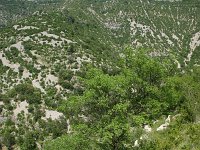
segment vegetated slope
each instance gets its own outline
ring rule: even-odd
[[[26,0],[1,0],[0,3],[0,28],[10,24],[24,17],[26,17],[30,15],[35,11],[42,10],[49,10],[58,8],[62,2],[62,0],[34,0],[30,1]]]
[[[156,50],[156,55],[160,51],[165,53],[165,52],[170,50],[174,52],[180,65],[194,64],[198,64],[199,41],[199,29],[200,19],[199,15],[200,10],[199,1],[181,2],[175,2],[165,1],[163,2],[143,0],[129,1],[123,1],[123,2],[115,0],[116,1],[88,1],[87,8],[94,16],[108,28],[113,31],[118,39],[120,44],[131,44],[135,47],[145,47]],[[74,0],[74,5],[76,2]]]
[[[137,140],[146,136],[146,131],[153,130],[152,141],[146,141],[146,147],[154,145],[159,127],[164,119],[159,118],[163,116],[181,114],[179,120],[179,115],[174,117],[181,124],[199,120],[199,107],[190,107],[199,101],[198,91],[199,87],[198,68],[194,68],[194,74],[189,74],[184,66],[188,63],[191,70],[196,63],[198,66],[199,32],[199,19],[197,15],[199,8],[196,2],[190,7],[182,2],[125,1],[83,1],[75,0],[66,2],[56,11],[47,13],[44,11],[36,12],[31,16],[1,30],[0,35],[0,87],[1,91],[0,95],[1,115],[0,122],[2,126],[1,131],[1,142],[3,146],[27,149],[35,149],[43,145],[44,141],[50,139],[46,146],[47,149],[75,149],[81,145],[87,149],[93,147],[103,149],[115,147],[137,149]],[[147,125],[144,129],[140,126],[148,123],[152,126],[151,130]],[[164,121],[163,128],[169,125],[169,121]],[[64,136],[52,143],[51,139]],[[172,143],[169,138],[165,148]],[[124,50],[128,45],[135,48]],[[182,69],[188,73],[186,75],[179,71]],[[158,123],[152,124],[155,119],[159,119]],[[180,142],[180,146],[189,144]],[[181,128],[177,128],[177,136]],[[198,129],[198,123],[193,129]],[[149,49],[144,52],[141,48]],[[59,116],[63,119],[58,120]],[[139,141],[141,145],[143,140]]]
[[[155,49],[156,51],[171,50],[177,54],[178,60],[180,64],[184,65],[188,63],[193,56],[193,63],[198,63],[198,59],[195,59],[196,55],[198,55],[198,48],[197,48],[199,44],[198,40],[199,36],[199,18],[198,14],[200,10],[198,1],[192,2],[171,2],[141,1],[137,1],[125,1],[123,2],[119,1],[89,2],[85,7],[108,28],[110,28],[116,35],[120,39],[119,43],[132,43],[132,45],[136,47],[140,46]],[[194,56],[192,54],[194,50]]]
[[[77,0],[73,1],[63,1],[65,2],[57,1],[38,1],[33,3],[38,6],[38,9],[42,7],[48,7],[39,3],[46,3],[50,2],[55,3],[59,6],[59,4],[63,4],[60,8],[61,10],[65,8],[69,9],[74,15],[74,16],[78,16],[82,19],[93,18],[97,20],[95,24],[101,24],[108,29],[113,32],[113,39],[116,38],[116,47],[122,47],[127,44],[131,44],[135,47],[145,47],[157,51],[153,54],[158,55],[159,52],[166,54],[168,50],[174,53],[175,57],[178,67],[189,65],[198,64],[199,38],[199,21],[200,19],[198,14],[200,10],[199,1],[182,1],[184,2],[177,1],[173,2],[169,1],[164,1],[164,2],[144,0],[128,1],[120,2],[122,1],[84,1]],[[85,18],[81,15],[83,14],[88,16]],[[21,11],[26,11],[23,9],[18,9]],[[27,9],[30,7],[25,7]]]
[[[6,70],[10,68],[10,72],[14,72],[12,78],[16,80],[20,80],[20,78],[29,78],[29,76],[34,80],[40,73],[40,75],[44,74],[45,76],[51,72],[58,75],[58,73],[62,67],[66,68],[71,68],[74,72],[79,71],[81,65],[81,61],[84,60],[88,61],[94,57],[99,64],[105,58],[113,57],[114,53],[115,52],[111,52],[111,47],[113,50],[113,43],[110,34],[109,30],[105,30],[102,26],[92,22],[93,20],[82,21],[77,19],[72,16],[67,12],[56,12],[47,14],[45,13],[35,13],[34,17],[29,18],[20,22],[12,27],[5,29],[1,31],[1,56],[2,66],[6,66]],[[6,81],[1,84],[7,84],[10,82]],[[4,76],[8,76],[7,74]]]
[[[35,149],[37,146],[33,138],[36,138],[39,143],[39,145],[43,143],[44,139],[50,136],[55,138],[69,130],[69,124],[66,117],[61,113],[57,111],[58,107],[63,100],[68,98],[69,95],[75,93],[82,93],[83,89],[77,77],[83,75],[85,67],[88,63],[92,63],[97,66],[112,64],[111,59],[115,53],[110,31],[105,29],[101,24],[96,23],[96,19],[87,18],[86,14],[81,16],[88,19],[81,19],[70,14],[67,10],[57,11],[52,13],[38,12],[34,13],[32,17],[25,19],[10,27],[5,28],[1,31],[0,71],[1,71],[0,81],[1,92],[0,96],[1,114],[0,122],[7,124],[1,130],[1,143],[7,147],[18,146],[27,149]],[[58,117],[64,117],[61,121],[57,121]],[[7,133],[13,133],[12,135]]]

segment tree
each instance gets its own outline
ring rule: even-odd
[[[8,149],[8,150],[12,149],[12,147],[15,143],[15,137],[14,133],[15,129],[15,125],[13,121],[11,119],[7,119],[9,120],[6,120],[5,124],[5,128],[1,129],[0,131],[2,139],[2,144],[6,146]]]
[[[23,139],[23,144],[21,145],[21,149],[24,150],[31,150],[29,149],[33,150],[37,149],[36,138],[37,140],[37,134],[33,131],[28,131],[25,135]]]
[[[14,93],[18,94],[18,96],[21,101],[26,100],[27,100],[28,103],[33,104],[40,104],[41,102],[41,93],[39,89],[34,88],[31,84],[27,83],[23,84],[20,84],[16,86],[15,85],[15,90],[16,92]]]
[[[103,71],[96,69],[90,69],[87,74],[85,82],[86,86],[86,90],[82,96],[74,97],[69,98],[67,102],[61,108],[66,114],[71,115],[72,118],[76,116],[79,121],[80,119],[79,115],[83,115],[87,117],[88,121],[83,123],[88,125],[92,131],[91,132],[90,136],[94,138],[100,147],[107,147],[111,149],[115,149],[124,148],[124,145],[129,136],[129,131],[130,127],[127,119],[128,113],[129,103],[126,99],[126,91],[124,90],[127,83],[125,77],[121,75],[113,76],[113,77],[103,73]],[[98,136],[98,138],[94,137]]]
[[[100,149],[91,139],[89,133],[90,133],[89,128],[84,125],[80,125],[78,126],[77,126],[76,130],[77,131],[72,134],[63,135],[60,137],[56,139],[48,141],[44,144],[43,149],[46,150],[53,150],[57,149],[62,150],[70,150],[85,149],[89,149],[100,150]]]
[[[171,76],[166,63],[161,63],[159,58],[151,56],[149,51],[142,50],[138,52],[138,51],[130,49],[126,49],[123,56],[117,65],[120,67],[118,73],[111,74],[104,70],[93,67],[88,67],[86,75],[82,78],[84,90],[83,94],[72,96],[62,103],[59,109],[70,118],[70,122],[73,128],[73,132],[68,135],[73,137],[77,133],[82,136],[85,137],[89,136],[88,143],[95,143],[97,148],[115,150],[132,149],[134,142],[132,139],[137,136],[134,131],[130,130],[134,127],[139,129],[142,124],[153,122],[151,121],[164,115],[168,115],[179,108],[183,99],[183,94],[181,91],[182,78],[178,76]],[[84,132],[76,129],[76,125],[85,125]],[[89,130],[89,134],[85,132]],[[74,145],[77,142],[73,141]],[[168,61],[169,65],[171,65]]]

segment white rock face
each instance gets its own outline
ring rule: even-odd
[[[37,34],[31,35],[36,37],[35,38],[38,40],[33,42],[38,43],[39,43],[43,45],[43,44],[47,44],[52,46],[53,47],[62,47],[63,44],[68,43],[68,44],[71,43],[77,43],[70,40],[57,35],[48,33],[47,31],[42,31],[44,32],[41,32]],[[47,39],[42,38],[42,36],[46,36],[46,37],[50,38],[50,41],[46,40]]]
[[[50,38],[52,38],[59,39],[59,37],[62,41],[66,41],[68,43],[76,43],[74,42],[73,42],[70,40],[63,38],[60,37],[60,36],[53,34],[49,34],[48,32],[44,31],[45,32],[41,32],[41,34]]]
[[[44,31],[45,32],[41,32],[41,34],[46,36],[49,37],[57,39],[59,38],[59,36],[54,34],[49,34],[48,32]]]
[[[145,125],[144,128],[145,131],[147,132],[151,132],[152,130],[152,129],[149,125]]]
[[[63,113],[58,112],[58,111],[49,110],[45,110],[45,117],[43,117],[44,120],[48,119],[57,120],[61,117],[64,116]]]
[[[169,45],[173,45],[173,43],[165,33],[161,32],[161,36],[165,38],[167,41]]]
[[[167,128],[169,125],[169,123],[164,123],[166,124],[163,124],[157,128],[157,131],[161,131],[167,129]]]
[[[154,37],[155,37],[154,33],[150,26],[145,25],[138,23],[133,19],[131,20],[132,19],[127,20],[130,22],[130,28],[132,33],[130,33],[134,36],[135,36],[138,30],[142,31],[141,36],[145,37],[147,34],[148,33],[152,34],[150,35]]]
[[[180,42],[180,39],[174,34],[173,33],[172,38]]]
[[[63,89],[61,85],[56,85],[55,87],[57,90],[57,94],[60,93],[61,89],[62,91]]]
[[[16,30],[20,31],[21,30],[34,29],[39,29],[39,28],[32,26],[26,26],[19,28],[19,25],[15,25],[12,27]]]
[[[20,25],[14,25],[13,27],[16,31],[17,29],[19,26]]]
[[[23,72],[22,78],[27,78],[31,76],[32,74],[25,68]]]
[[[134,143],[134,147],[139,147],[139,143],[137,139]]]
[[[200,46],[200,32],[197,32],[196,35],[195,33],[191,39],[190,46],[190,52],[185,60],[185,62],[188,61],[190,61],[194,51],[196,48],[196,47]]]
[[[51,82],[52,83],[57,83],[58,81],[58,77],[55,76],[51,74],[48,74],[46,77],[45,83],[46,82],[47,83]]]
[[[43,87],[42,87],[37,79],[36,79],[32,81],[32,85],[35,87],[40,89],[41,91],[41,92],[45,93],[45,91]]]
[[[175,60],[175,61],[177,64],[177,68],[180,69],[181,67],[181,65],[178,60]]]
[[[17,64],[12,63],[5,57],[3,57],[3,53],[1,51],[0,54],[0,58],[4,66],[6,66],[12,69],[13,69],[13,71],[17,72],[20,70],[18,69],[20,66],[20,64],[16,63]]]
[[[11,47],[15,47],[20,51],[22,51],[24,47],[23,46],[21,41],[15,44],[11,45]]]
[[[67,121],[68,128],[67,126],[67,133],[71,133],[71,128],[69,118]]]
[[[167,129],[167,126],[168,128],[170,121],[171,123],[171,115],[168,115],[167,119],[166,119],[164,124],[160,125],[157,129],[157,131],[161,131]]]
[[[167,120],[166,118],[165,123],[170,123],[171,121],[171,115],[168,115]]]
[[[19,103],[19,105],[18,103],[16,109],[13,111],[15,119],[16,117],[17,119],[17,115],[23,111],[24,111],[25,115],[25,117],[28,113],[28,108],[29,104],[25,101],[22,102]]]
[[[191,39],[190,45],[190,49],[193,50],[198,46],[200,46],[200,32],[198,32],[195,34],[194,35]]]

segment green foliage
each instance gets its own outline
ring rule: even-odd
[[[54,9],[62,4],[63,0],[41,0],[36,2],[32,1],[26,1],[16,0],[8,1],[3,0],[1,1],[2,9],[1,13],[5,17],[1,19],[0,27],[4,27],[6,25],[10,25],[10,23],[15,22],[15,21],[28,16],[32,15],[32,13],[38,10],[42,11],[45,10],[50,10]],[[17,16],[19,17],[16,17]]]
[[[59,79],[62,80],[66,80],[70,81],[72,78],[74,74],[73,71],[67,70],[60,70],[59,75]]]
[[[70,97],[67,101],[64,101],[60,108],[68,117],[69,115],[73,124],[76,125],[82,122],[87,125],[91,136],[96,144],[102,149],[130,149],[134,144],[131,138],[135,133],[131,131],[131,127],[138,127],[142,124],[149,122],[163,115],[166,115],[181,108],[181,103],[183,102],[182,81],[182,77],[175,76],[173,77],[166,67],[166,64],[161,63],[158,58],[150,56],[148,51],[142,51],[138,52],[131,49],[127,49],[122,57],[119,65],[122,67],[121,71],[116,75],[107,74],[100,69],[94,68],[89,68],[83,79],[85,89],[82,95]],[[85,119],[79,116],[83,115]],[[73,132],[70,136],[74,136]],[[57,140],[60,142],[63,140]]]
[[[7,128],[3,130],[1,129],[0,131],[2,139],[1,143],[2,141],[2,145],[3,143],[8,149],[12,149],[11,148],[15,143],[15,138],[13,130],[14,132],[15,130],[14,122],[10,119],[8,119],[5,123],[5,124]]]
[[[41,102],[41,94],[40,90],[39,90],[35,88],[30,84],[20,84],[16,86],[15,89],[16,93],[18,96],[19,100],[24,101],[22,100],[27,100],[28,103],[33,104],[33,103],[36,104],[40,104]]]
[[[194,148],[198,149],[198,124],[194,124],[200,120],[199,69],[199,46],[191,52],[191,39],[199,30],[199,20],[197,3],[181,2],[165,2],[130,0],[122,1],[100,0],[84,0],[63,1],[61,7],[57,7],[61,2],[53,0],[48,1],[44,0],[35,2],[29,1],[2,1],[2,12],[4,17],[0,19],[0,27],[4,20],[15,20],[15,13],[19,18],[36,12],[31,16],[17,22],[18,28],[22,28],[26,26],[33,26],[39,29],[30,29],[18,30],[10,26],[0,31],[0,53],[1,57],[0,64],[0,99],[1,103],[0,114],[3,119],[0,130],[1,145],[8,148],[25,149],[38,149],[37,145],[47,141],[44,145],[44,149],[140,149],[192,149],[191,144],[194,140]],[[169,115],[181,114],[181,120],[176,124],[169,126],[166,132],[155,132],[153,121]],[[46,109],[63,111],[65,117],[60,120],[43,119]],[[28,114],[22,111],[17,118],[13,117],[13,112],[20,102],[25,100],[29,103]],[[134,141],[147,134],[147,140],[140,141],[141,147],[134,147]],[[142,126],[148,123],[153,129],[153,133],[144,133]],[[44,91],[33,87],[33,79]],[[144,47],[137,49],[128,48],[123,50],[127,45],[134,47]],[[70,120],[71,132],[68,132],[68,119]],[[15,44],[22,40],[22,47]],[[14,121],[5,122],[10,116]],[[51,13],[51,8],[58,9]],[[94,67],[86,67],[87,63]],[[186,60],[192,54],[190,61]],[[129,21],[136,21],[133,28],[133,23]],[[43,31],[46,31],[49,35],[45,35]],[[50,9],[46,14],[45,9]],[[186,128],[183,132],[180,128]],[[43,11],[34,12],[38,9]],[[179,64],[181,68],[176,69]],[[195,63],[198,67],[193,67]]]
[[[198,135],[200,134],[199,132],[199,128],[200,128],[199,124],[180,124],[178,125],[176,124],[170,127],[171,128],[164,132],[158,133],[153,133],[147,138],[149,139],[144,140],[139,148],[139,150],[155,150],[153,149],[160,150],[167,149],[171,150],[175,149],[177,150],[188,149],[186,150],[192,149],[197,150],[200,148],[199,146],[200,142],[199,144],[200,139]]]
[[[98,148],[94,145],[92,145],[90,140],[82,134],[74,133],[76,134],[70,135],[64,135],[52,141],[49,141],[45,143],[44,148],[46,150],[53,150],[57,149],[62,150],[69,150],[86,149],[92,149],[96,150],[100,149]]]
[[[15,47],[11,47],[10,50],[12,56],[17,57],[19,54],[19,52],[17,48]]]
[[[23,139],[23,144],[21,145],[21,149],[24,150],[31,150],[29,149],[33,150],[37,149],[36,140],[37,139],[36,136],[37,136],[34,132],[33,130],[32,132],[30,132],[26,133]]]

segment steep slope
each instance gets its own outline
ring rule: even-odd
[[[155,56],[159,52],[166,54],[168,50],[174,53],[175,57],[178,67],[183,67],[189,65],[199,64],[198,56],[199,46],[200,45],[199,38],[199,22],[200,18],[199,16],[200,8],[198,0],[190,1],[173,1],[164,1],[164,2],[144,0],[130,1],[125,1],[123,2],[115,0],[116,1],[82,1],[78,0],[70,1],[68,0],[63,2],[61,1],[51,1],[23,2],[24,3],[18,10],[26,12],[22,7],[26,7],[27,11],[31,12],[42,7],[47,9],[52,7],[58,8],[60,4],[64,4],[60,8],[61,12],[66,7],[74,16],[78,17],[82,21],[89,18],[96,20],[94,24],[100,24],[109,30],[113,33],[113,40],[115,40],[115,46],[120,47],[131,44],[134,47],[143,47],[155,50]],[[7,3],[3,2],[2,7],[7,6]],[[6,7],[1,11],[6,11],[7,15]],[[4,12],[2,16],[6,16]],[[34,9],[29,11],[29,8]],[[22,14],[16,12],[15,14]],[[30,6],[25,6],[23,5],[28,5]],[[20,4],[16,2],[18,5]],[[9,9],[12,7],[8,7]],[[31,6],[36,5],[33,7]]]
[[[89,92],[101,89],[101,85],[107,89],[115,90],[116,98],[122,93],[123,97],[134,99],[135,104],[134,109],[138,107],[137,111],[131,113],[136,119],[139,125],[146,122],[153,122],[145,118],[158,119],[163,115],[175,114],[182,109],[181,105],[183,101],[186,106],[184,98],[194,104],[198,94],[194,93],[195,100],[187,98],[189,91],[198,91],[198,84],[192,84],[200,82],[192,77],[179,78],[185,70],[199,64],[200,36],[200,19],[198,13],[200,13],[199,1],[182,2],[178,1],[173,2],[169,1],[164,2],[145,0],[128,0],[124,1],[116,0],[84,0],[48,1],[44,1],[15,1],[19,7],[15,10],[13,6],[7,5],[12,1],[3,1],[1,10],[3,25],[9,20],[16,20],[16,13],[20,18],[31,14],[31,16],[25,18],[7,26],[1,29],[0,36],[0,141],[4,146],[17,148],[21,147],[25,149],[35,149],[40,148],[46,140],[56,138],[71,132],[70,128],[69,115],[73,116],[72,112],[67,114],[68,111],[78,108],[79,104],[73,96],[77,96],[84,99],[83,93],[88,90]],[[134,52],[142,53],[142,49],[148,49],[147,53],[156,62],[148,58],[138,55],[138,59],[127,55],[126,47],[132,47]],[[100,78],[93,78],[93,73],[86,76],[88,70],[92,66],[101,70]],[[101,90],[95,100],[103,100],[108,97],[113,99],[112,91],[107,93],[107,96],[101,97],[106,90]],[[92,81],[90,87],[85,89],[80,78],[85,76],[87,80]],[[66,109],[68,99],[73,99],[70,105],[78,103],[74,108]],[[188,89],[182,88],[182,80],[186,80],[188,84]],[[135,82],[125,89],[129,92],[123,92],[127,82]],[[138,69],[128,68],[138,62]],[[137,140],[141,134],[131,140],[131,146],[135,145],[133,139]],[[49,8],[53,8],[55,11],[44,11]],[[34,11],[42,8],[46,9],[42,11]],[[143,94],[143,90],[147,90],[147,95]],[[86,100],[91,95],[85,94]],[[100,85],[95,87],[97,80]],[[157,81],[150,81],[154,77]],[[80,122],[75,119],[73,123]],[[172,77],[170,76],[178,74],[178,76]],[[90,105],[96,107],[92,102]],[[168,64],[166,58],[170,60]],[[130,81],[126,81],[131,76]],[[141,101],[146,97],[146,101]],[[168,102],[163,102],[161,98]],[[83,115],[80,119],[85,119]],[[118,106],[114,109],[118,110]],[[138,89],[135,89],[135,84]],[[193,85],[196,90],[193,90]],[[49,2],[53,4],[47,4]]]
[[[25,81],[30,80],[34,86],[40,89],[44,94],[45,92],[44,88],[48,87],[49,84],[56,87],[60,87],[59,83],[61,79],[59,77],[63,70],[67,69],[73,73],[79,72],[83,62],[96,61],[98,65],[108,58],[111,58],[113,54],[110,49],[114,47],[112,41],[109,30],[105,30],[102,26],[92,23],[92,20],[83,21],[75,18],[66,12],[63,13],[57,12],[47,14],[38,12],[32,17],[22,21],[10,28],[5,29],[1,33],[1,50],[0,54],[2,71],[1,78],[1,89],[3,93],[15,85]],[[65,89],[62,94],[66,93]]]
[[[166,51],[172,51],[176,56],[178,64],[180,63],[179,67],[184,66],[188,64],[194,65],[195,64],[199,64],[198,56],[199,46],[199,29],[200,19],[199,15],[200,9],[199,1],[179,2],[180,1],[175,2],[167,1],[164,2],[143,0],[131,1],[123,1],[123,2],[115,0],[116,1],[100,1],[90,2],[86,5],[87,9],[94,17],[98,18],[101,23],[106,27],[110,29],[116,36],[120,45],[127,44],[131,44],[135,47],[144,47],[149,48],[155,50],[155,53],[161,52],[166,53]]]
[[[1,0],[0,3],[0,28],[10,24],[20,19],[31,15],[34,11],[43,10],[49,10],[59,8],[60,4],[64,1],[60,0]]]
[[[53,134],[56,124],[57,128],[55,134],[60,134],[70,129],[67,118],[61,113],[57,111],[58,107],[63,100],[73,93],[82,93],[83,89],[78,79],[83,74],[87,64],[92,64],[99,66],[114,63],[110,60],[114,57],[115,51],[114,42],[112,39],[112,33],[103,26],[94,18],[90,18],[86,15],[82,14],[82,19],[65,9],[61,11],[49,12],[36,12],[30,17],[17,22],[17,23],[0,31],[1,36],[0,59],[0,83],[1,91],[0,96],[1,104],[0,102],[1,114],[0,123],[9,122],[14,122],[15,126],[10,129],[13,135],[7,137],[7,130],[10,126],[5,126],[0,130],[2,137],[0,141],[8,147],[15,145],[32,149],[37,146],[35,144],[28,148],[19,141],[21,139],[26,140],[26,136],[40,132],[42,136],[47,137]],[[38,137],[36,137],[39,143],[42,144],[43,140]],[[9,138],[10,142],[6,143],[5,138]],[[60,117],[64,118],[60,121],[56,121]],[[28,135],[23,131],[28,130]],[[26,143],[30,146],[32,144]],[[18,133],[23,132],[21,135]]]

